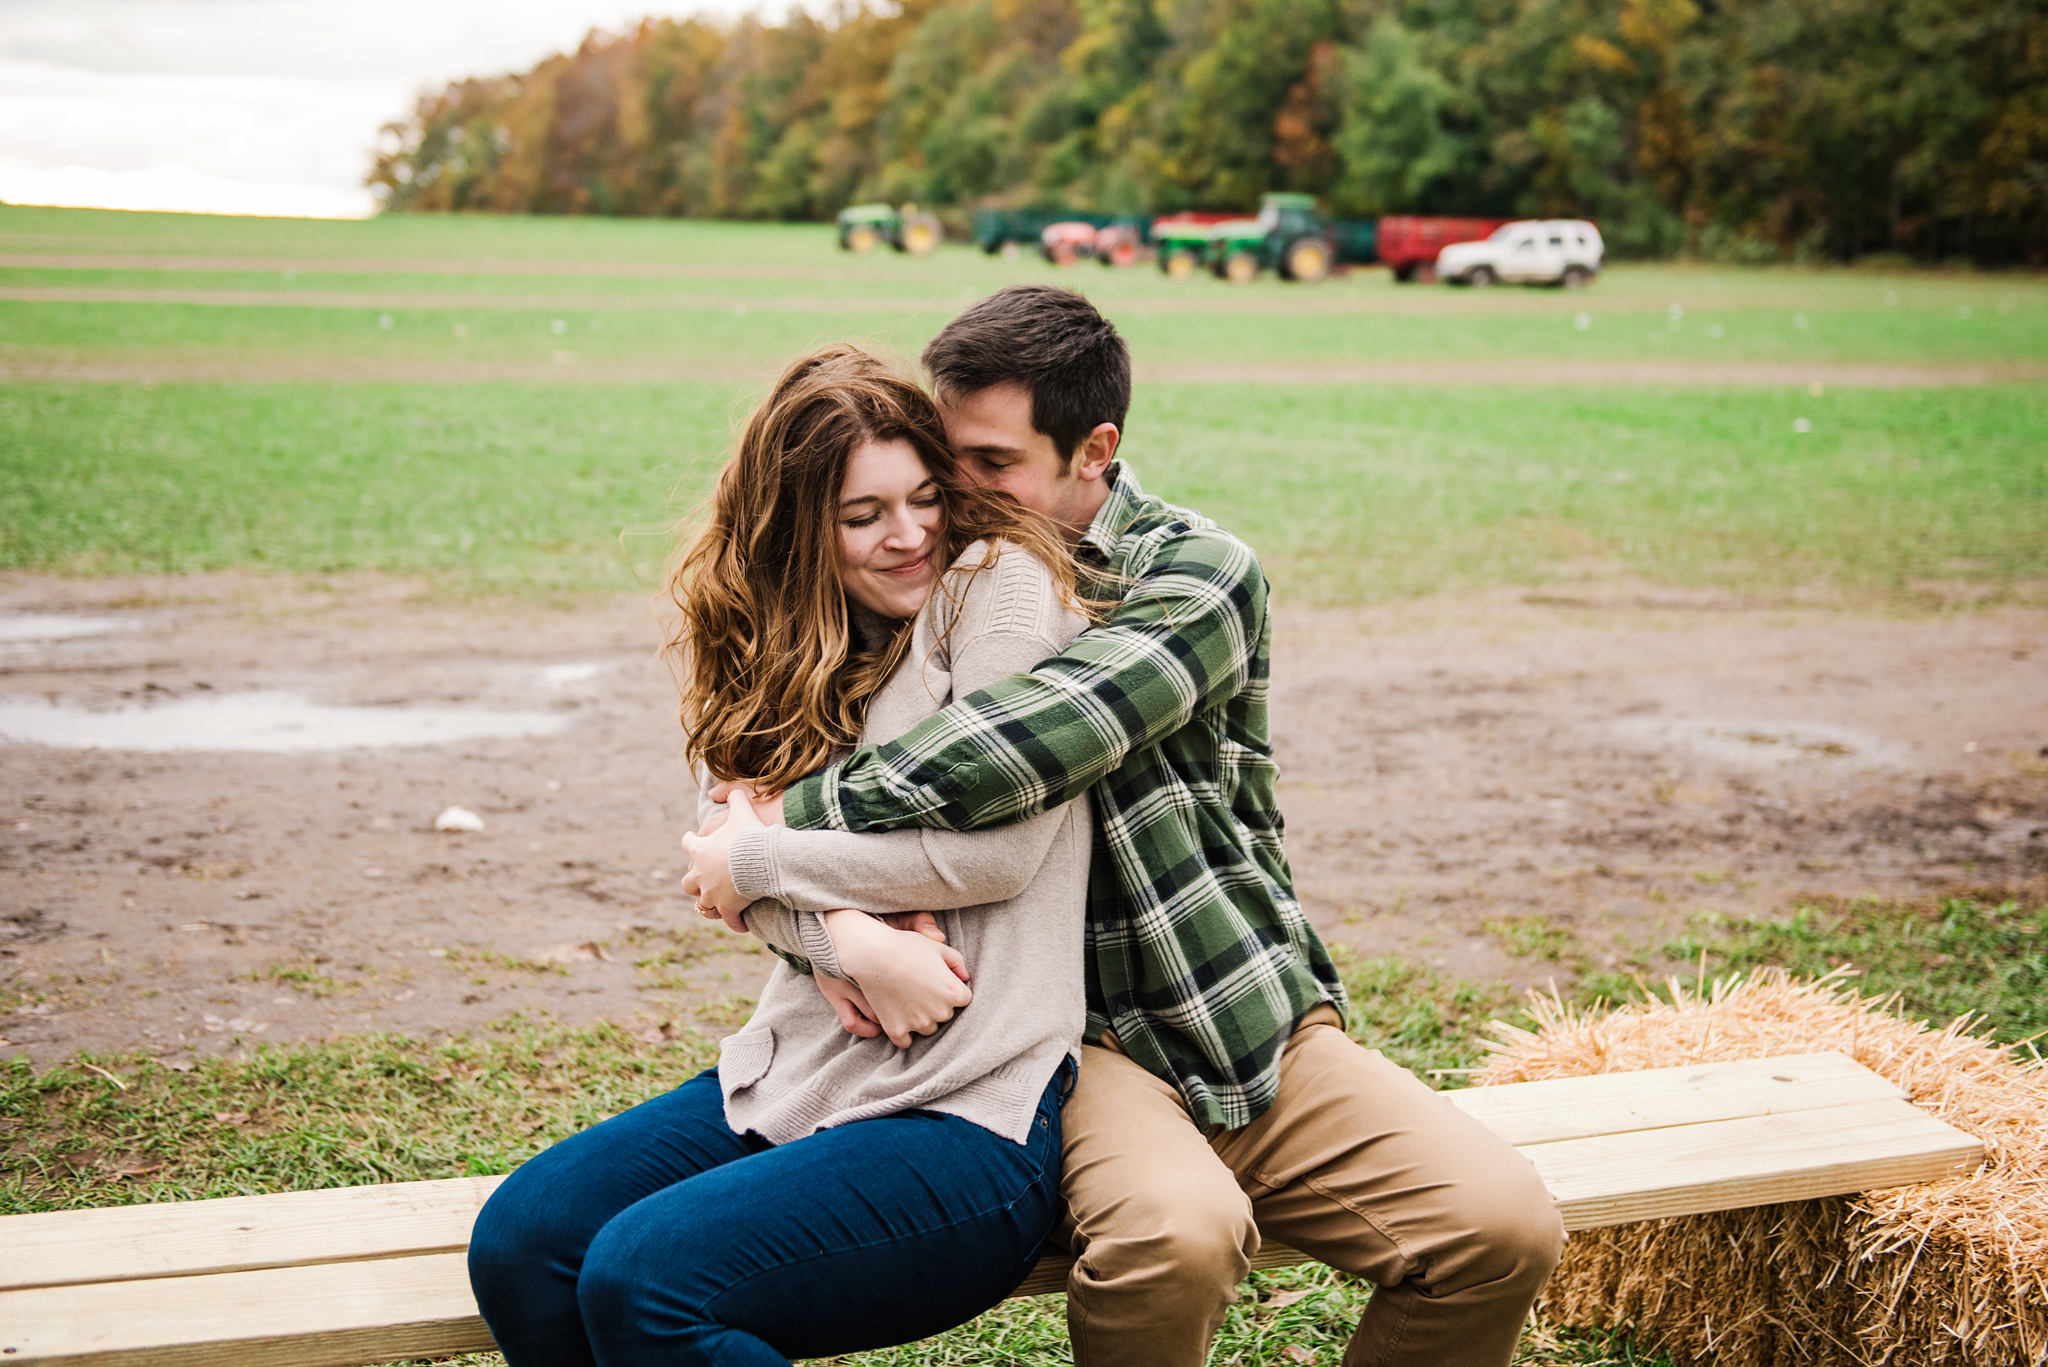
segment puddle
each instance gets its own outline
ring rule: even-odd
[[[254,751],[284,753],[426,745],[480,738],[532,737],[559,733],[573,720],[557,713],[441,707],[359,707],[318,704],[290,692],[263,691],[204,698],[192,698],[102,712],[21,700],[0,700],[0,739],[64,747],[140,751]]]
[[[33,642],[99,635],[132,628],[133,621],[120,618],[31,613],[27,614],[0,615],[0,643]]]
[[[1620,725],[1624,732],[1662,748],[1682,748],[1726,761],[1752,765],[1776,766],[1803,761],[1849,763],[1861,767],[1901,767],[1906,760],[1899,748],[1877,736],[1847,728],[1813,724],[1680,721],[1676,722],[1630,722]]]
[[[542,680],[550,689],[559,691],[572,685],[589,681],[602,672],[605,666],[597,663],[570,663],[544,667],[541,671]]]

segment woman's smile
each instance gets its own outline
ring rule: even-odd
[[[922,579],[928,575],[931,565],[931,555],[927,553],[903,564],[886,568],[880,572],[908,580]]]

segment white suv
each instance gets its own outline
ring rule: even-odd
[[[1589,283],[1602,266],[1605,245],[1595,224],[1582,220],[1527,220],[1508,223],[1482,241],[1451,244],[1441,249],[1436,266],[1437,279],[1450,283],[1477,286],[1491,285],[1497,281],[1579,287]]]

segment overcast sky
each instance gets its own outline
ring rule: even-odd
[[[592,26],[616,31],[651,12],[784,13],[776,0],[424,0],[0,0],[0,202],[318,216],[360,216],[374,203],[361,183],[379,127],[409,112],[420,90],[457,78],[525,69],[550,52],[573,48]]]

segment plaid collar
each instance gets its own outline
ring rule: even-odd
[[[1097,552],[1106,562],[1115,563],[1124,533],[1143,511],[1146,497],[1137,477],[1128,462],[1120,460],[1112,463],[1108,472],[1108,496],[1081,537],[1081,545]]]

